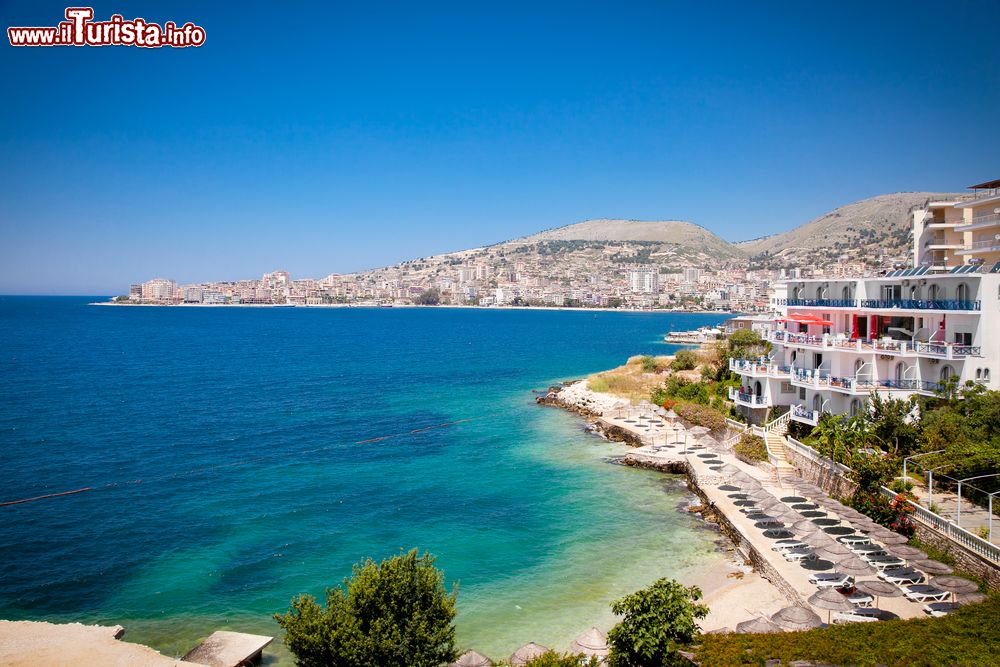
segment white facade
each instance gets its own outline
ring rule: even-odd
[[[640,268],[629,272],[629,276],[631,291],[635,293],[654,294],[658,292],[659,284],[659,277],[657,268]]]

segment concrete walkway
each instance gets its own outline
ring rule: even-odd
[[[937,507],[937,513],[944,518],[954,523],[958,523],[964,529],[978,535],[981,528],[989,527],[989,515],[987,509],[974,503],[966,497],[962,497],[960,522],[958,515],[958,497],[956,493],[941,491],[935,482],[933,502]],[[994,497],[993,533],[992,544],[1000,545],[1000,516],[995,515],[1000,509],[1000,494]],[[911,489],[913,494],[917,496],[919,504],[926,508],[930,507],[928,489],[925,485],[915,486]]]

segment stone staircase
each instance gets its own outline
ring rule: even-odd
[[[769,449],[776,459],[775,474],[779,479],[783,476],[794,473],[795,469],[788,461],[786,450],[786,441],[785,437],[788,431],[787,421],[779,422],[769,427],[764,435]]]

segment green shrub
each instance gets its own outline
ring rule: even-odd
[[[592,657],[588,659],[582,655],[574,654],[561,654],[555,651],[550,650],[538,657],[530,660],[526,663],[527,667],[598,667],[599,663],[596,657]]]
[[[734,447],[734,452],[738,458],[751,463],[761,461],[767,461],[769,457],[764,439],[747,430],[741,437]]]
[[[698,365],[699,360],[698,355],[695,351],[684,349],[677,352],[671,365],[671,369],[675,371],[694,370]]]
[[[321,607],[310,594],[297,596],[286,614],[276,614],[275,619],[286,632],[284,641],[301,667],[436,667],[455,659],[455,618],[457,591],[447,592],[443,575],[434,565],[434,558],[428,554],[418,557],[416,549],[376,563],[370,559],[354,566],[352,576],[344,581],[344,586],[327,589],[327,606]]]
[[[709,428],[712,432],[719,433],[723,432],[726,428],[725,416],[721,413],[706,406],[691,403],[693,404],[680,404],[675,407],[675,411],[682,419],[698,426]]]

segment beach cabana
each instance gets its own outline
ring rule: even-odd
[[[769,620],[765,618],[757,618],[739,623],[734,627],[737,633],[763,634],[770,633],[777,633],[782,631],[782,628]]]
[[[510,663],[512,667],[524,667],[529,661],[539,657],[550,650],[546,647],[532,642],[521,647],[510,656]]]
[[[821,618],[816,614],[810,610],[799,606],[791,606],[782,609],[771,616],[771,621],[786,630],[795,631],[806,630],[823,626]]]
[[[449,664],[448,667],[492,667],[492,660],[474,650],[469,650],[461,655],[455,662]]]
[[[604,633],[595,627],[591,628],[576,638],[570,645],[571,653],[602,658],[608,656],[609,650],[606,637]]]
[[[840,612],[855,610],[855,605],[849,601],[846,597],[833,588],[822,588],[808,598],[808,602],[814,606],[828,611],[828,624],[830,623],[833,610]]]

